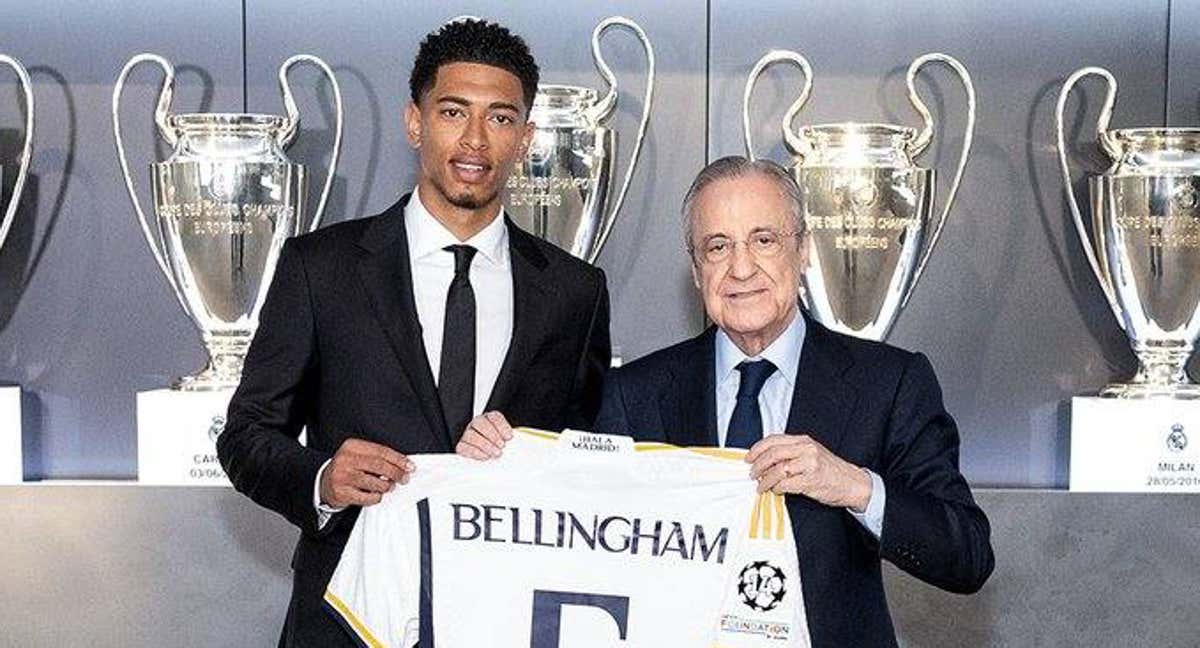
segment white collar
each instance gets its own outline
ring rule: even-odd
[[[723,330],[718,329],[716,336],[715,362],[717,385],[724,383],[736,370],[737,365],[743,361],[765,359],[772,363],[790,385],[795,386],[799,360],[806,335],[806,324],[803,316],[797,309],[792,320],[782,333],[757,356],[749,357],[738,348]]]
[[[461,241],[435,217],[430,213],[421,200],[418,189],[414,188],[412,195],[404,210],[405,226],[408,240],[410,257],[414,261],[443,250],[448,245],[469,245],[475,248],[481,256],[494,265],[506,265],[508,258],[508,233],[503,210],[485,227],[465,241]]]

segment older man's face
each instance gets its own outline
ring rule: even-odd
[[[692,206],[693,275],[702,295],[708,316],[718,326],[733,336],[763,337],[764,344],[774,340],[786,327],[796,313],[800,274],[805,262],[804,248],[797,235],[788,202],[772,180],[758,174],[716,181],[700,192]],[[769,244],[772,236],[777,237],[780,247],[772,248]]]

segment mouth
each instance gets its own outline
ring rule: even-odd
[[[458,180],[465,183],[473,184],[482,182],[488,175],[492,168],[486,159],[476,158],[457,157],[450,160],[450,166]]]
[[[764,288],[757,289],[752,289],[726,292],[725,298],[731,301],[742,301],[752,299],[764,294],[768,291]]]

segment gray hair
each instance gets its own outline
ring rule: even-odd
[[[681,213],[684,223],[685,242],[688,250],[692,250],[692,211],[696,200],[702,191],[714,183],[722,180],[739,178],[757,174],[775,183],[780,193],[787,201],[791,208],[795,231],[800,235],[806,231],[802,213],[801,190],[789,171],[777,163],[764,159],[750,160],[742,156],[725,156],[710,163],[701,170],[693,181],[682,202]]]

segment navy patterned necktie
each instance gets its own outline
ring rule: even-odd
[[[469,276],[471,263],[477,250],[473,247],[465,245],[452,245],[444,248],[455,255],[455,273],[447,294],[439,371],[438,392],[453,444],[457,442],[473,413],[476,354],[476,303]]]
[[[748,448],[763,437],[763,421],[758,401],[758,397],[766,381],[776,371],[776,367],[768,360],[744,361],[738,364],[736,368],[741,374],[735,405],[726,434],[725,447]]]

